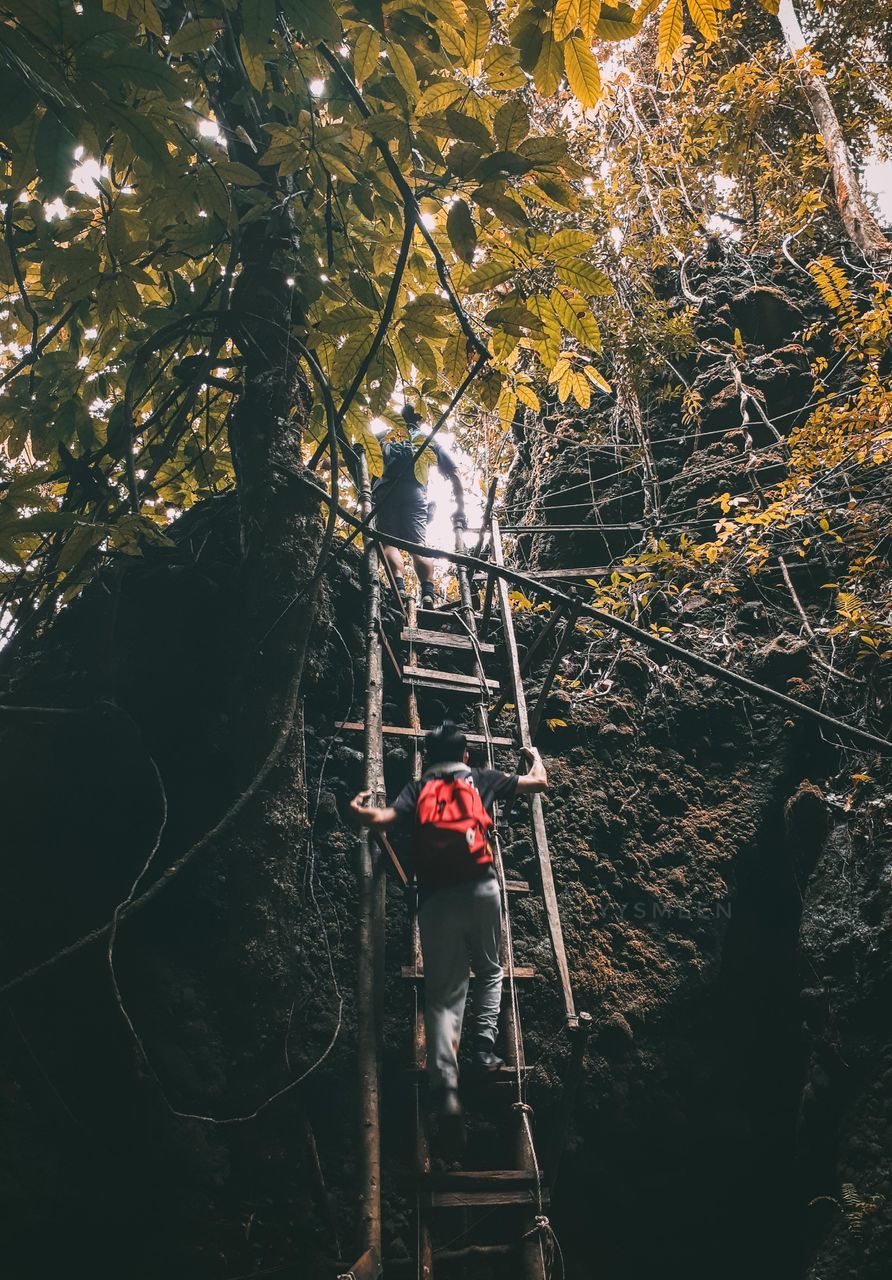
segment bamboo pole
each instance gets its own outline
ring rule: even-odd
[[[569,1029],[578,1024],[565,949],[540,794],[533,794],[530,798],[531,821],[533,841],[538,858],[550,940],[559,978],[564,1015]],[[523,681],[521,676],[516,636],[511,613],[507,581],[500,575],[497,585],[506,648],[508,652],[515,706],[515,714],[522,747],[529,747],[531,743],[529,722]],[[492,522],[493,562],[500,568],[504,567],[503,547],[498,519],[494,516]]]
[[[422,1111],[420,1074],[427,1066],[426,1040],[423,1010],[417,983],[413,983],[414,1003],[413,1036],[413,1058],[416,1071],[414,1090],[415,1105],[416,1169],[419,1179],[428,1175],[431,1169],[430,1147],[426,1117]],[[416,1212],[418,1216],[417,1264],[419,1280],[433,1280],[433,1251],[429,1224],[419,1195],[416,1199]],[[421,738],[421,726],[415,685],[410,683],[407,687],[407,709],[410,728],[416,735],[412,741],[412,777],[417,782],[422,775]],[[411,936],[412,960],[415,971],[419,972],[423,966],[418,913],[419,907],[418,890],[415,886],[411,908]],[[413,632],[417,629],[417,603],[413,595],[407,602],[407,626]],[[417,656],[414,642],[408,642],[408,664],[413,667]]]
[[[363,1249],[377,1257],[381,1255],[381,1156],[379,1117],[381,1049],[380,1044],[380,993],[383,974],[383,892],[386,884],[369,830],[365,827],[360,835],[358,875],[359,883],[359,906],[358,971],[356,988],[358,1055],[360,1086],[360,1233]],[[366,695],[365,718],[365,788],[371,792],[370,803],[379,807],[385,802],[383,772],[383,676],[380,637],[380,586],[377,542],[372,538],[365,539],[366,580]],[[363,519],[371,514],[371,493],[367,463],[363,454],[360,458],[360,496]]]

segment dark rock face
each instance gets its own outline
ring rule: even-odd
[[[814,730],[691,672],[662,666],[641,651],[578,633],[548,703],[541,741],[552,782],[546,817],[577,1002],[595,1021],[583,1084],[550,1213],[572,1280],[752,1280],[886,1280],[892,1247],[892,1036],[890,1025],[892,816],[887,771],[829,747]],[[344,717],[360,718],[363,637],[357,562],[343,557],[324,587],[295,734],[266,784],[222,835],[119,935],[114,960],[123,1000],[151,1066],[138,1050],[113,996],[104,947],[93,947],[13,993],[0,1019],[0,1190],[4,1213],[3,1260],[11,1279],[226,1280],[263,1273],[323,1280],[355,1257],[354,838],[343,822],[344,800],[361,784],[361,742],[332,732]],[[251,614],[240,573],[236,511],[226,501],[197,510],[181,525],[174,550],[159,552],[78,601],[19,670],[4,699],[36,708],[92,708],[84,713],[33,712],[0,720],[6,853],[0,866],[2,973],[14,974],[110,917],[151,853],[162,820],[155,761],[169,809],[157,867],[167,866],[217,821],[251,780],[276,732],[292,637]],[[569,524],[567,503],[591,529],[518,538],[533,567],[605,564],[639,542],[641,530],[598,530],[593,521],[638,523],[643,513],[638,471],[605,433],[582,455],[592,427],[554,416],[527,432],[508,492],[515,518]],[[819,703],[824,679],[793,618],[780,629],[773,601],[755,592],[732,606],[694,592],[662,606],[681,643],[704,648],[777,688]],[[688,374],[710,392],[695,443],[659,405],[653,416],[666,509],[715,520],[717,494],[746,492],[740,469],[748,444],[722,356]],[[389,891],[384,1055],[385,1253],[395,1275],[411,1274],[414,1216],[398,1176],[412,1161],[411,1104],[401,1074],[409,1059],[411,996],[397,976],[408,950],[405,904]],[[716,273],[702,320],[763,344],[765,411],[795,415],[808,395],[798,341],[800,299],[775,281],[754,289]],[[544,1152],[558,1121],[567,1061],[541,904],[535,893],[512,904],[519,960],[538,971],[520,997],[538,1143]],[[506,1154],[511,1116],[502,1102],[473,1107],[470,1159],[485,1168]],[[509,875],[537,883],[537,866],[519,807],[504,841]],[[502,1280],[514,1264],[476,1258],[447,1273]],[[406,780],[406,751],[389,743],[385,768],[391,792]],[[290,552],[312,568],[319,530],[310,526]],[[529,646],[543,619],[518,612],[520,642]],[[762,473],[783,463],[772,445],[757,456]],[[422,716],[430,724],[452,708],[432,697]],[[399,715],[399,689],[387,675],[388,714]],[[588,662],[586,697],[569,686]]]
[[[545,736],[554,786],[547,800],[549,831],[579,1002],[598,1022],[577,1119],[576,1145],[566,1159],[552,1209],[571,1275],[642,1280],[651,1275],[826,1280],[887,1274],[892,1226],[892,1129],[890,1125],[890,842],[888,768],[827,747],[817,731],[708,680],[627,654],[624,643],[583,640],[561,669],[569,683],[586,663],[585,700],[559,688],[546,713],[565,722]],[[746,423],[728,358],[735,327],[749,346],[741,379],[783,436],[800,420],[811,391],[810,353],[799,341],[809,310],[783,273],[738,286],[723,267],[696,288],[708,297],[695,324],[713,348],[682,369],[703,402],[699,422],[683,431],[677,414],[649,404],[649,427],[662,490],[664,519],[702,538],[718,517],[718,499],[783,477],[784,451],[750,404]],[[532,567],[621,566],[622,554],[642,549],[643,530],[601,531],[598,523],[642,523],[642,472],[613,439],[608,406],[582,424],[559,419],[528,430],[508,488],[516,523],[588,523],[589,529],[525,534],[520,553]],[[741,577],[732,608],[697,593],[659,607],[681,645],[713,653],[767,685],[816,704],[826,679],[788,598],[784,617]],[[802,597],[816,600],[826,572],[796,576]],[[548,1123],[548,1094],[543,1090],[540,1125]]]

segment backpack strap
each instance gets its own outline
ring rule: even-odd
[[[422,775],[421,782],[436,778],[444,779],[461,776],[472,778],[472,772],[468,765],[462,762],[442,762],[428,768]]]

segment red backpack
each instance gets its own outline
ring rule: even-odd
[[[458,774],[447,766],[438,771],[431,770],[424,776],[416,807],[414,853],[416,874],[420,885],[426,888],[446,887],[478,878],[482,869],[494,863],[488,834],[493,823],[472,780],[470,769]]]

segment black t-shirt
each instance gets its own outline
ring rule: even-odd
[[[426,508],[426,485],[422,485],[418,480],[412,464],[412,458],[419,445],[408,441],[384,442],[382,449],[384,467],[383,474],[373,482],[372,490],[380,503],[394,501],[400,506]],[[450,476],[458,472],[457,462],[439,442],[433,441],[427,446],[435,456],[438,469],[445,476]]]
[[[494,803],[512,800],[516,792],[519,774],[509,774],[497,769],[469,767],[472,783],[480,793],[483,804],[489,814],[493,816]],[[414,819],[418,798],[425,779],[409,782],[393,802],[393,807],[399,816],[401,825]]]

